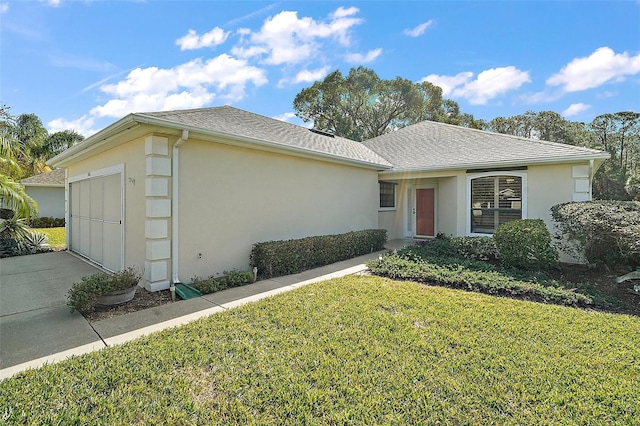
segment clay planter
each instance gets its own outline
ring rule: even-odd
[[[138,286],[136,285],[128,289],[116,290],[105,294],[99,297],[97,302],[99,305],[108,306],[117,305],[131,301],[134,298],[136,290]]]

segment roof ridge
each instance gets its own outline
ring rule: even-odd
[[[426,126],[433,125],[436,127],[446,127],[456,131],[467,132],[474,132],[479,134],[496,136],[502,139],[517,140],[529,143],[538,143],[543,145],[568,147],[581,151],[593,153],[603,152],[596,149],[574,145],[566,143],[549,141],[544,139],[537,139],[485,130],[472,128],[430,120],[425,120],[420,122],[409,125],[379,136],[365,140],[364,143],[396,133],[412,127],[421,125]]]

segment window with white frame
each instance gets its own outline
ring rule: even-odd
[[[497,175],[495,176],[483,176],[471,179],[471,225],[470,229],[472,233],[492,234],[499,225],[522,218],[523,200],[523,178],[519,176]]]
[[[380,203],[379,205],[381,209],[396,209],[396,184],[389,182],[385,182],[379,181],[380,197]]]

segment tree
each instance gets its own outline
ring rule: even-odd
[[[37,207],[35,201],[27,195],[23,187],[17,182],[7,175],[2,172],[0,175],[0,207],[14,211],[15,216],[29,219],[32,215],[37,213]],[[2,170],[15,168],[19,168],[18,163],[14,160],[14,156],[22,154],[21,146],[19,140],[15,138],[12,128],[14,119],[9,112],[9,107],[2,105],[0,107],[0,162],[2,165]]]
[[[66,130],[62,131],[59,131],[49,135],[39,151],[37,153],[40,157],[44,159],[45,161],[49,159],[84,140],[84,136],[72,130]]]
[[[392,80],[383,80],[372,70],[361,66],[352,69],[345,78],[338,69],[327,75],[324,80],[315,82],[311,87],[303,89],[294,99],[293,106],[297,116],[306,122],[313,121],[314,128],[359,141],[375,137],[405,126],[426,120],[449,122],[456,124],[460,123],[460,113],[458,105],[454,101],[442,99],[442,89],[428,82],[414,83],[409,80],[398,77]]]

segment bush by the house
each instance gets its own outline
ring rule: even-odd
[[[43,217],[35,217],[37,218],[32,218],[31,223],[31,227],[36,228],[44,228],[65,227],[65,218]]]
[[[450,240],[451,244],[456,250],[458,254],[468,259],[487,261],[494,261],[499,259],[499,252],[496,245],[496,241],[490,237],[455,237]]]
[[[95,307],[100,296],[104,295],[112,291],[129,289],[138,284],[142,277],[140,273],[132,266],[122,271],[111,274],[103,273],[98,273],[88,276],[82,277],[80,282],[73,283],[73,284],[67,295],[67,305],[72,312],[77,310],[82,313],[89,312]]]
[[[545,270],[558,264],[558,253],[551,243],[551,235],[544,222],[540,219],[522,219],[509,222],[500,226],[495,230],[493,238],[500,254],[500,260],[504,266],[528,270]]]
[[[221,277],[210,276],[206,279],[201,277],[195,276],[191,279],[191,286],[199,290],[201,293],[206,294],[244,285],[254,282],[254,277],[253,272],[247,271],[239,271],[234,269],[230,271],[224,271]]]
[[[335,235],[318,236],[282,241],[261,242],[254,245],[250,257],[251,267],[258,267],[258,277],[267,278],[292,274],[313,268],[333,263],[376,251],[382,250],[387,238],[385,229],[372,229]]]
[[[42,233],[31,230],[24,219],[11,216],[10,218],[4,219],[0,219],[0,257],[4,257],[19,256],[44,252],[50,250],[47,244],[48,237]]]
[[[534,301],[560,304],[570,306],[589,306],[594,302],[590,297],[572,290],[563,288],[557,283],[550,280],[544,280],[537,282],[534,275],[520,279],[495,269],[490,265],[483,262],[464,260],[460,259],[447,261],[443,258],[439,258],[434,262],[427,259],[422,259],[420,254],[413,251],[402,251],[397,254],[386,256],[381,259],[368,262],[367,266],[372,273],[394,279],[409,280],[423,283],[475,291],[494,295],[518,297]]]
[[[636,267],[640,265],[640,202],[634,201],[593,201],[589,202],[572,202],[556,205],[551,208],[552,216],[556,224],[557,230],[556,237],[558,246],[578,259],[596,265],[605,265],[611,267],[619,265]]]

